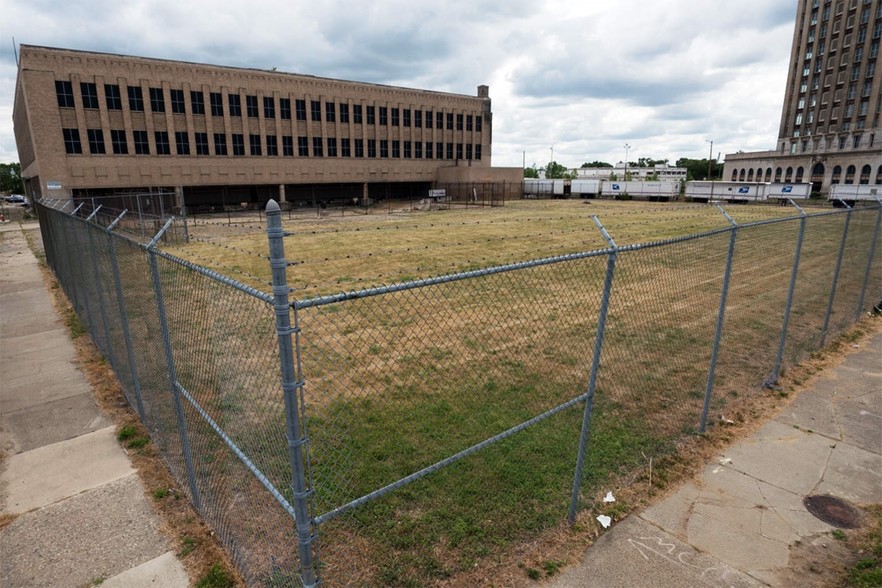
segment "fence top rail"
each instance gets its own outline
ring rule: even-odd
[[[183,259],[153,247],[148,251],[171,262],[201,274],[215,281],[219,282],[272,305],[274,299],[273,295],[261,291],[222,274],[218,272]],[[145,246],[141,246],[146,250],[149,249]]]

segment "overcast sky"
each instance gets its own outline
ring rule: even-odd
[[[713,153],[773,149],[777,138],[796,11],[797,0],[369,0],[257,0],[4,0],[0,28],[0,162],[18,161],[11,119],[17,70],[12,39],[19,43],[249,67],[474,95],[478,85],[489,84],[494,117],[492,164],[498,166],[545,165],[551,157],[570,168],[595,159],[615,163],[625,159],[625,143],[631,146],[627,159],[706,158],[713,139]]]

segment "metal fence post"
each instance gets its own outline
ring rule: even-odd
[[[823,324],[820,336],[819,347],[823,348],[828,331],[830,319],[834,302],[837,285],[846,244],[849,227],[852,211],[852,207],[843,201],[841,201],[843,205],[847,207],[846,217],[837,260],[834,271],[831,288]]]
[[[736,222],[720,205],[717,206],[731,226],[731,230],[726,264],[716,324],[714,341],[709,366],[706,388],[699,429],[701,433],[705,432],[715,376],[715,370],[724,322],[726,306],[738,226]]]
[[[147,426],[146,414],[144,409],[140,381],[128,321],[128,317],[122,285],[115,240],[113,232],[118,223],[124,218],[128,211],[124,210],[106,229],[108,239],[112,270],[122,329],[134,394],[136,402],[136,409],[142,422]]]
[[[104,334],[104,349],[100,349],[109,359],[112,367],[117,367],[116,357],[113,350],[110,340],[110,323],[108,318],[101,277],[100,270],[97,260],[97,252],[92,234],[93,230],[91,222],[87,219],[85,226],[88,237],[92,270],[94,274],[94,279]],[[89,218],[93,218],[97,212],[97,209]],[[101,347],[99,342],[95,340],[96,346]],[[95,227],[97,231],[97,225]]]
[[[568,516],[569,524],[574,524],[581,485],[584,462],[587,452],[587,448],[590,429],[590,423],[596,386],[596,381],[604,338],[606,321],[614,274],[618,248],[615,242],[605,229],[596,214],[592,218],[610,247],[602,297],[599,311],[597,329],[593,353],[588,389],[582,423],[578,453]]]
[[[188,484],[193,502],[197,510],[201,510],[201,500],[196,481],[191,449],[178,386],[177,376],[163,296],[155,249],[157,242],[174,221],[172,217],[149,243],[144,247],[148,254],[149,261],[156,299],[158,314],[162,335],[168,375],[176,416],[179,435],[187,474]]]
[[[787,201],[798,210],[800,214],[800,225],[787,298],[780,338],[774,366],[772,371],[763,384],[763,388],[774,388],[780,376],[780,372],[783,356],[796,282],[798,275],[798,271],[806,222],[806,213],[791,198]]]
[[[281,221],[281,210],[277,202],[271,199],[266,206],[268,236],[274,300],[284,403],[295,515],[299,549],[301,580],[305,588],[317,585],[313,559],[312,544],[315,538],[312,532],[312,522],[308,499],[312,492],[308,487],[305,465],[307,458],[304,446],[309,442],[301,425],[298,396],[302,389],[302,381],[298,380],[295,364],[292,336],[300,332],[297,323],[292,327],[290,320],[289,288],[286,277],[287,262],[284,251],[284,232]]]
[[[868,257],[864,280],[858,305],[855,312],[855,320],[859,319],[863,309],[866,291],[869,280],[876,247],[880,230],[880,223],[882,223],[882,199],[875,197],[879,208],[878,210],[876,223]]]

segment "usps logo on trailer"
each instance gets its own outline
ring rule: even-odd
[[[741,194],[745,194],[749,192],[749,187],[741,187],[738,189],[738,193]]]
[[[782,193],[791,193],[793,189],[793,186],[787,185],[782,188]]]
[[[612,189],[615,190],[619,190],[620,188],[619,184],[612,184]]]

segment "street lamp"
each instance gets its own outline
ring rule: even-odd
[[[628,157],[628,152],[631,147],[630,144],[626,143],[625,145],[624,143],[625,153],[624,170],[624,174],[623,181],[627,181],[627,177]]]
[[[706,138],[706,142],[710,144],[709,156],[708,161],[708,169],[707,180],[713,180],[711,172],[711,169],[713,157],[712,152],[713,154],[713,140],[707,140]]]
[[[553,144],[550,148],[551,154],[550,162],[554,162],[553,151]]]

